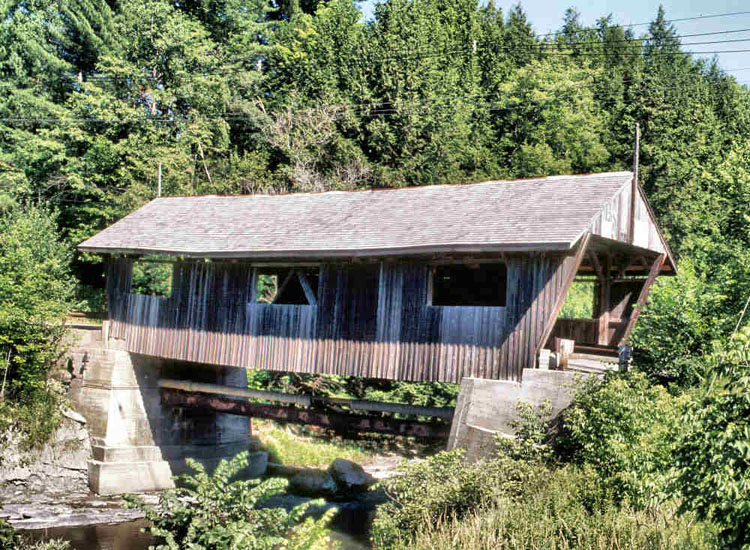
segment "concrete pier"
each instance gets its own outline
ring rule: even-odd
[[[73,378],[70,393],[74,408],[87,419],[91,439],[92,455],[88,465],[89,483],[91,490],[99,494],[115,494],[166,489],[175,486],[172,477],[186,471],[185,458],[195,458],[211,471],[222,458],[229,458],[250,447],[250,422],[248,418],[211,411],[174,409],[162,406],[158,383],[159,378],[164,377],[229,385],[240,387],[247,383],[245,370],[182,363],[129,353],[124,349],[123,342],[107,338],[106,324],[104,329],[78,330],[79,342],[70,353]],[[261,475],[265,468],[265,453],[256,453],[246,476]]]

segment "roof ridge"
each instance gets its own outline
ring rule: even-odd
[[[266,197],[271,198],[293,196],[297,197],[331,195],[389,191],[421,190],[452,187],[469,187],[493,184],[512,184],[522,182],[535,182],[554,181],[566,179],[599,178],[603,177],[628,176],[632,177],[632,171],[626,170],[596,173],[552,175],[548,176],[499,180],[464,181],[460,182],[406,186],[402,187],[374,187],[359,189],[298,192],[288,192],[273,194],[264,193],[254,194],[228,194],[224,195],[214,194],[181,195],[157,197],[150,202],[174,199],[199,198],[233,198]]]

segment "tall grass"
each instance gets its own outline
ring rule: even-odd
[[[291,466],[326,467],[337,458],[344,458],[359,463],[368,463],[375,454],[359,446],[353,442],[341,440],[327,440],[305,435],[289,427],[284,427],[269,421],[263,421],[253,420],[254,434],[258,436],[261,443],[269,453],[269,460]]]
[[[635,510],[627,506],[617,506],[587,495],[586,473],[576,468],[563,468],[555,472],[549,482],[532,488],[520,499],[500,497],[490,504],[461,517],[444,518],[435,525],[424,524],[418,531],[414,540],[405,541],[397,548],[405,550],[446,550],[450,549],[473,550],[499,549],[508,550],[643,550],[675,550],[679,549],[718,550],[719,546],[711,526],[695,521],[691,516],[676,516],[672,505],[650,512]]]

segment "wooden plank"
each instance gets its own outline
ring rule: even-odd
[[[596,343],[600,345],[609,345],[609,326],[611,303],[611,256],[607,253],[605,267],[600,277],[599,289],[598,310],[597,312],[599,321],[597,339]]]
[[[306,276],[303,271],[299,270],[294,270],[300,282],[309,305],[313,306],[317,306],[317,299],[316,295],[308,281]]]
[[[642,309],[646,302],[651,287],[655,281],[667,257],[667,254],[662,254],[653,262],[648,278],[644,284],[627,324],[622,337],[618,345],[625,345],[639,316]]]
[[[534,351],[534,358],[538,357],[540,351],[549,337],[553,329],[558,316],[563,306],[566,296],[582,262],[584,257],[591,237],[591,233],[586,233],[580,240],[576,253],[570,265],[569,270],[559,291],[552,311],[546,321],[545,327],[541,334]]]

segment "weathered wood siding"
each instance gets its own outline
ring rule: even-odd
[[[622,188],[594,219],[590,227],[591,233],[603,237],[628,243],[628,232],[630,220],[630,199],[632,190],[629,184]],[[666,252],[655,222],[649,214],[647,205],[639,193],[636,199],[635,217],[633,241],[634,245],[662,253]]]
[[[496,379],[518,379],[523,368],[535,365],[535,351],[572,263],[572,257],[551,257],[540,254],[522,254],[507,256],[507,302],[505,307],[442,307],[428,305],[429,264],[406,264],[322,265],[316,305],[274,305],[254,302],[253,266],[245,264],[219,263],[175,263],[172,295],[166,298],[130,293],[132,262],[126,259],[114,260],[108,270],[108,295],[113,336],[124,339],[130,352],[195,362],[305,373],[322,373],[405,380],[459,382],[464,375]]]

